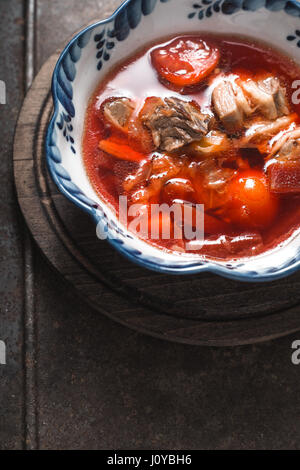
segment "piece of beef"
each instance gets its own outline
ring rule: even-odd
[[[171,152],[179,149],[188,144],[198,140],[209,132],[213,118],[210,115],[201,113],[200,109],[195,103],[184,101],[175,97],[167,98],[163,99],[153,97],[147,99],[140,116],[145,126],[151,131],[155,147],[163,151]]]
[[[289,109],[286,96],[286,91],[280,84],[280,80],[276,77],[267,77],[266,79],[258,81],[258,86],[264,91],[269,94],[273,96],[277,112],[277,116],[288,115],[289,113]]]
[[[199,173],[202,174],[202,183],[203,187],[207,190],[215,190],[221,191],[235,174],[235,170],[228,168],[223,168],[220,163],[217,159],[206,159],[199,163]],[[208,194],[209,199],[212,194]],[[206,204],[209,206],[209,203]]]
[[[104,116],[109,123],[119,130],[124,130],[128,126],[129,120],[133,112],[134,107],[130,99],[126,98],[119,98],[115,97],[117,98],[112,98],[104,102],[103,107],[102,106]]]
[[[223,153],[229,150],[231,146],[231,141],[225,133],[218,131],[212,130],[204,137],[199,141],[192,143],[189,147],[190,152],[197,157],[215,158],[217,154]]]
[[[273,155],[275,151],[277,158],[287,160],[295,160],[300,159],[300,127],[297,128],[285,134],[278,141],[276,147],[272,149]]]
[[[251,101],[256,110],[260,111],[266,119],[274,120],[281,116],[289,114],[289,111],[284,88],[281,87],[278,77],[268,77],[257,82],[251,79],[241,82],[241,86]]]
[[[267,168],[271,191],[279,194],[296,193],[300,193],[300,127],[286,133],[277,141],[272,150],[271,157],[274,156],[268,163]]]
[[[245,116],[250,115],[251,111],[250,105],[245,97],[243,92],[239,85],[229,80],[225,80],[217,85],[214,89],[212,95],[212,101],[215,111],[225,127],[230,132],[234,132],[240,129],[243,125]]]
[[[295,116],[291,115],[289,116],[283,116],[273,121],[254,121],[248,128],[246,132],[244,137],[239,141],[240,148],[248,148],[257,147],[257,145],[268,141],[273,136],[285,129],[293,122]]]
[[[132,188],[137,187],[139,188],[131,195],[131,201],[134,203],[147,204],[151,198],[156,198],[158,197],[163,186],[168,180],[176,177],[185,163],[184,159],[176,156],[171,156],[164,154],[158,154],[153,156],[148,166],[149,172],[147,172],[145,183],[140,185],[141,181],[139,179],[140,171],[131,177],[131,180],[137,180],[137,184],[132,186]],[[128,177],[123,186],[126,188]]]

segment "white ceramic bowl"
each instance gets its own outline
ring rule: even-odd
[[[185,274],[209,271],[231,278],[246,281],[266,281],[285,276],[297,270],[300,264],[300,235],[299,231],[288,240],[273,250],[258,256],[230,262],[204,260],[199,255],[168,253],[155,247],[136,237],[121,226],[115,214],[95,192],[85,172],[81,152],[81,146],[84,120],[88,101],[100,81],[114,64],[131,55],[143,45],[165,36],[180,33],[208,31],[212,32],[241,34],[264,41],[280,49],[300,63],[300,8],[300,3],[296,1],[276,0],[202,0],[198,2],[190,0],[128,0],[109,18],[88,27],[71,40],[60,56],[54,72],[52,88],[54,104],[54,114],[49,125],[46,142],[46,150],[48,166],[53,179],[62,193],[80,207],[91,214],[97,224],[107,231],[111,242],[121,253],[142,266],[159,271],[177,274]]]

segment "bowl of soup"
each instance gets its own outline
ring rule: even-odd
[[[72,39],[62,53],[55,68],[52,86],[54,113],[49,125],[46,140],[46,155],[51,176],[63,194],[94,218],[98,238],[107,240],[122,254],[145,268],[175,274],[186,274],[208,271],[242,281],[265,281],[287,276],[298,269],[300,253],[300,34],[297,26],[300,10],[299,2],[272,0],[207,0],[197,3],[179,0],[128,0],[109,18],[87,27]]]

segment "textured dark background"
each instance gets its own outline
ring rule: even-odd
[[[21,0],[0,0],[0,79],[6,81],[8,104],[0,107],[0,333],[0,338],[7,343],[7,366],[0,366],[0,449],[36,448],[81,449],[225,449],[300,448],[300,368],[291,364],[291,344],[300,334],[259,345],[222,349],[191,347],[156,340],[128,330],[97,314],[68,291],[34,245],[26,237],[26,229],[17,205],[13,184],[12,149],[14,127],[26,86],[25,74],[26,52],[26,9],[29,3]],[[89,21],[103,16],[121,2],[117,0],[36,0],[34,57],[36,72],[50,54],[76,30]],[[35,349],[31,352],[30,340],[25,333],[24,323],[28,309],[33,311],[37,321]],[[31,390],[27,383],[35,385]]]

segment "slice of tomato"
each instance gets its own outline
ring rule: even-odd
[[[151,55],[152,63],[161,78],[166,80],[177,86],[182,87],[196,85],[211,73],[218,64],[220,56],[219,50],[215,46],[211,45],[206,41],[193,37],[180,37],[165,45],[156,48],[152,50]]]

